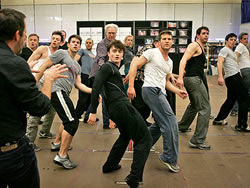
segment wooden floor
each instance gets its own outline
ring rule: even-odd
[[[238,118],[229,116],[226,120],[230,123],[226,126],[214,126],[211,119],[206,142],[212,146],[211,150],[205,151],[189,148],[188,142],[193,134],[195,127],[195,121],[192,125],[192,133],[179,133],[179,159],[178,163],[182,170],[178,173],[172,173],[159,161],[158,157],[162,151],[162,138],[155,144],[156,152],[151,152],[147,161],[144,173],[144,181],[140,188],[238,188],[250,188],[250,133],[240,133],[233,130]],[[81,122],[72,144],[73,150],[69,152],[71,160],[78,163],[78,168],[71,170],[65,170],[53,163],[53,159],[56,153],[50,152],[50,143],[52,140],[37,138],[36,143],[43,149],[35,154],[37,155],[41,181],[41,188],[124,188],[128,186],[124,185],[118,185],[113,182],[123,180],[129,173],[132,160],[132,152],[127,152],[121,162],[122,168],[115,172],[108,174],[102,174],[102,167],[114,142],[118,136],[118,130],[103,130],[101,121],[92,127]],[[212,113],[215,117],[226,96],[226,87],[221,87],[217,85],[217,76],[208,76],[212,110]],[[177,119],[180,120],[189,101],[188,99],[184,100],[177,97]],[[60,122],[57,116],[52,127],[52,132],[57,132]],[[74,89],[71,95],[71,97],[75,103],[77,99],[77,93]],[[101,119],[100,108],[98,114]]]

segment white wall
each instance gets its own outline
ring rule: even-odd
[[[6,6],[3,5],[2,8],[12,8],[23,12],[27,17],[27,27],[28,33],[36,32],[40,37],[43,40],[49,41],[51,33],[55,30],[59,30],[63,29],[67,31],[68,36],[72,34],[76,33],[76,21],[114,21],[137,20],[184,20],[193,21],[193,29],[192,36],[195,37],[195,31],[199,26],[204,25],[208,26],[210,29],[210,40],[223,39],[227,33],[232,32],[238,34],[239,30],[241,15],[241,7],[240,3],[208,4],[195,3],[191,4],[190,3],[186,4],[182,3],[177,4],[171,3],[155,3],[151,4],[137,3],[115,3],[107,4],[101,3],[103,4],[84,4],[44,5]]]

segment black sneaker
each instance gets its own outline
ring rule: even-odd
[[[187,129],[180,129],[179,127],[179,132],[185,133],[186,132],[191,132],[192,129],[190,127]]]
[[[207,144],[203,143],[204,144],[195,144],[190,141],[189,144],[191,148],[195,148],[203,150],[210,150],[211,148],[211,146]]]
[[[117,166],[110,168],[111,167],[106,167],[104,164],[103,168],[103,173],[109,173],[120,169],[121,167],[121,166],[119,163]]]
[[[213,125],[227,125],[229,123],[227,121],[223,120],[218,120],[220,121],[214,120],[213,123]]]
[[[53,162],[58,165],[62,166],[66,169],[72,169],[78,166],[77,165],[77,164],[74,163],[70,160],[68,154],[66,158],[63,158],[58,155],[60,154],[57,154],[54,159]]]
[[[132,181],[130,177],[130,175],[128,175],[125,179],[125,181],[130,188],[138,188],[139,184],[139,182]]]

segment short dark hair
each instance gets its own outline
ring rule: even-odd
[[[13,38],[17,30],[18,31],[19,29],[19,35],[22,36],[24,31],[25,25],[24,19],[27,17],[22,13],[13,9],[9,9],[7,8],[5,9],[0,10],[0,40],[4,40],[3,41],[14,39]]]
[[[242,39],[244,35],[248,35],[248,33],[244,32],[243,32],[239,34],[239,40],[241,40]]]
[[[196,35],[200,35],[202,30],[205,30],[209,32],[209,30],[207,26],[203,26],[199,27],[196,31]]]
[[[119,40],[115,40],[113,41],[108,45],[107,49],[108,53],[112,47],[114,47],[123,51],[124,53],[125,51],[125,47],[123,43]]]
[[[36,36],[38,39],[39,42],[39,36],[37,34],[33,33],[29,35],[28,38],[28,39],[33,36]]]
[[[73,34],[75,35],[71,35],[68,40],[68,43],[70,43],[73,37],[74,38],[78,38],[76,39],[80,40],[80,46],[82,43],[82,39],[79,35]]]
[[[237,35],[234,33],[230,33],[226,35],[225,39],[227,42],[229,38],[235,37],[237,40]]]
[[[55,35],[59,35],[61,37],[61,41],[63,41],[63,36],[61,32],[62,31],[54,31],[51,36]]]
[[[161,39],[162,35],[167,34],[171,36],[173,39],[172,32],[168,30],[164,30],[160,32],[159,37],[159,42]]]

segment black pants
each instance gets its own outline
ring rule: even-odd
[[[90,94],[83,92],[79,90],[78,101],[77,100],[76,110],[77,118],[78,116],[79,120],[84,112],[85,110],[86,112],[90,104],[91,96]],[[81,82],[87,86],[90,87],[90,83],[89,78],[88,80],[89,75],[81,73]]]
[[[3,152],[0,149],[0,188],[7,188],[7,186],[10,188],[18,188],[22,187],[29,188],[40,188],[40,179],[37,164],[37,160],[34,151],[33,147],[29,144],[29,139],[25,136],[19,140],[18,143],[18,147],[15,149],[9,151]]]
[[[247,128],[248,114],[248,108],[250,101],[246,88],[244,86],[242,78],[239,73],[225,79],[225,83],[227,87],[227,98],[223,105],[221,107],[219,113],[215,119],[215,121],[224,120],[229,114],[232,109],[234,104],[236,100],[239,102],[238,124],[238,125],[243,128]]]
[[[147,118],[151,115],[150,114],[151,110],[150,109],[145,103],[142,97],[142,88],[143,82],[141,81],[135,80],[134,83],[134,87],[136,92],[136,96],[132,101],[132,105],[136,108],[143,118],[146,123]]]
[[[132,105],[127,101],[120,101],[114,103],[109,106],[109,111],[110,117],[116,124],[120,132],[120,134],[118,138],[114,144],[111,150],[107,160],[104,166],[107,167],[113,167],[118,165],[121,159],[125,152],[131,138],[133,140],[134,144],[133,162],[131,167],[130,178],[131,181],[137,183],[142,180],[143,172],[146,160],[147,160],[152,144],[152,138],[142,117]]]

